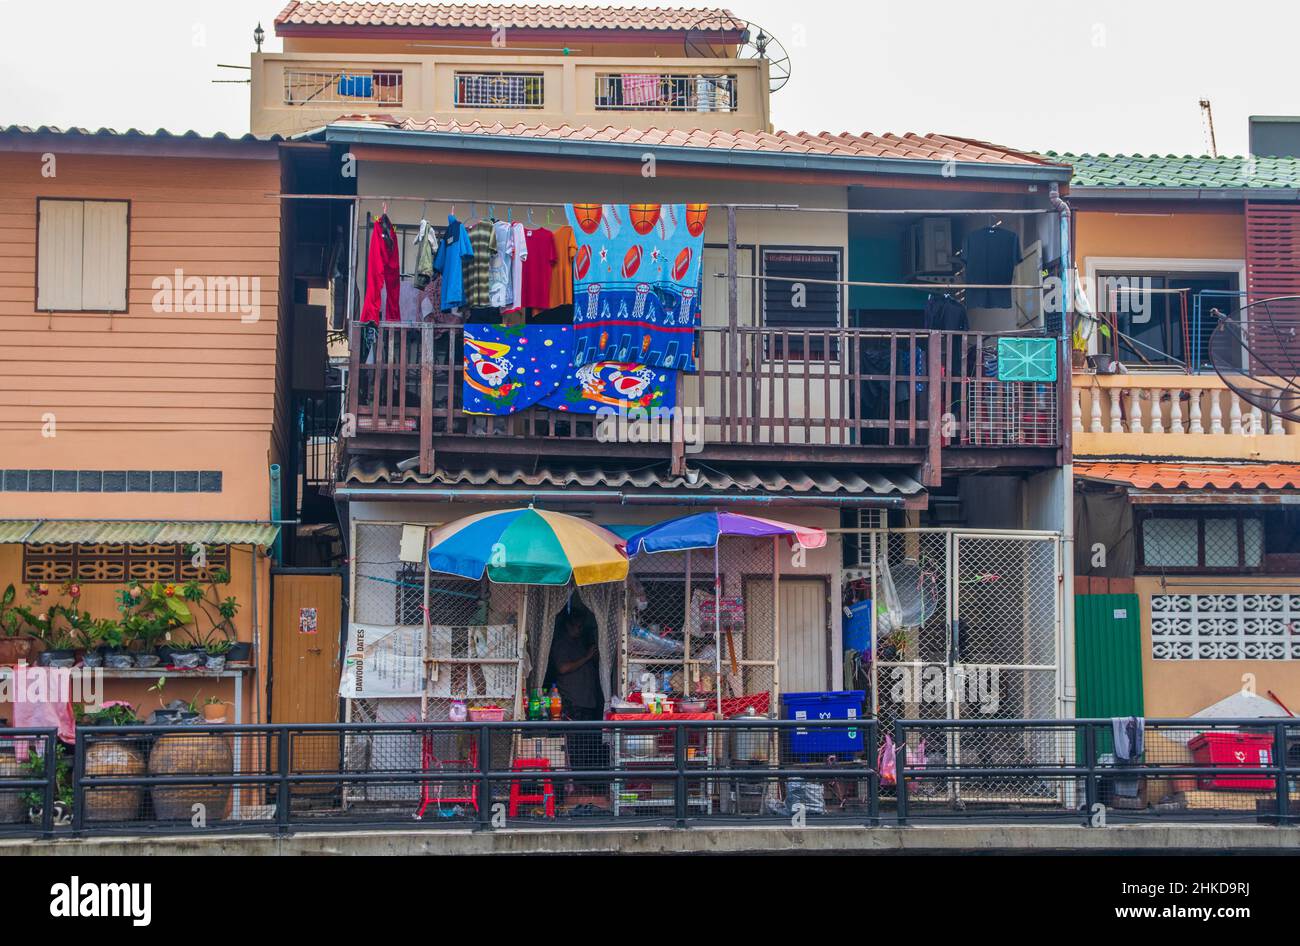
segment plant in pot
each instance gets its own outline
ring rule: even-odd
[[[152,712],[148,720],[149,725],[177,725],[192,724],[200,720],[197,691],[191,700],[187,701],[178,699],[164,704],[163,699],[166,692],[166,677],[159,677],[156,683],[149,687],[148,691],[156,694],[160,708]]]
[[[62,743],[56,743],[54,764],[55,768],[55,794],[53,820],[56,827],[71,824],[74,797],[72,786],[72,760]],[[31,823],[40,824],[44,808],[44,795],[42,789],[31,789],[22,796]],[[46,758],[33,751],[22,765],[26,779],[44,779],[46,774]]]
[[[96,622],[98,635],[101,641],[101,651],[104,656],[104,667],[111,669],[129,669],[135,665],[135,656],[129,649],[131,640],[128,636],[127,630],[120,622],[110,619],[100,619]]]
[[[216,696],[210,696],[204,701],[203,708],[204,723],[225,723],[227,716],[227,707],[230,703]]]
[[[247,662],[251,655],[250,644],[238,641],[234,620],[240,608],[238,600],[234,596],[220,597],[217,585],[229,582],[229,574],[224,570],[217,570],[206,583],[190,581],[181,586],[180,595],[195,613],[194,626],[190,633],[195,642],[203,649],[206,669],[221,670],[226,662]],[[201,627],[200,614],[206,621],[206,630]]]
[[[179,666],[186,663],[196,667],[200,658],[192,658],[177,665],[173,656],[179,650],[170,644],[170,631],[192,622],[193,615],[174,584],[153,583],[147,586],[134,581],[116,593],[117,605],[129,638],[137,649],[136,663],[140,666],[154,666],[159,662]],[[158,660],[148,659],[155,655]]]
[[[24,633],[25,625],[23,617],[14,603],[17,595],[15,587],[11,582],[0,596],[0,665],[29,662],[34,655],[38,641],[33,637]]]
[[[67,620],[64,607],[56,603],[41,607],[38,596],[31,606],[21,606],[14,608],[30,632],[41,644],[41,651],[38,657],[38,665],[48,667],[71,667],[76,661],[77,638],[72,624]],[[29,589],[29,596],[46,594],[48,592],[36,591],[37,585]]]

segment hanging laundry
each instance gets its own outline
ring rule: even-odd
[[[569,372],[573,331],[571,326],[561,325],[513,326],[490,325],[466,325],[464,331],[463,412],[469,414],[505,415],[531,407],[556,389]]]
[[[573,260],[577,250],[573,229],[569,226],[562,226],[553,230],[556,265],[552,273],[550,307],[555,307],[573,304]]]
[[[1000,227],[986,227],[967,234],[964,246],[963,255],[966,262],[965,281],[971,284],[1000,285],[1009,286],[1013,281],[1015,268],[1020,259],[1020,240],[1015,232]],[[971,308],[1010,308],[1012,304],[1011,290],[1007,288],[987,289],[966,289],[966,305]]]
[[[676,405],[677,371],[621,362],[598,362],[571,369],[555,390],[540,401],[540,406],[570,413],[595,413],[612,408],[624,411],[636,408],[651,410],[672,410]]]
[[[478,308],[490,306],[490,271],[495,251],[495,229],[491,221],[479,220],[468,228],[472,257],[464,266],[465,295],[466,303],[469,307]]]
[[[523,223],[511,223],[510,228],[509,248],[510,264],[510,292],[509,305],[503,310],[507,313],[519,311],[523,306],[524,267],[528,254],[526,231]]]
[[[463,274],[465,260],[473,257],[473,249],[467,232],[455,215],[449,215],[447,226],[440,241],[433,266],[442,276],[441,310],[448,311],[465,305],[465,298]]]
[[[415,240],[415,252],[416,260],[413,275],[413,284],[417,290],[424,290],[435,277],[434,262],[436,236],[434,229],[426,220],[422,218]]]
[[[526,256],[524,263],[521,296],[521,304],[528,308],[545,309],[550,308],[551,286],[556,264],[555,241],[553,232],[545,228],[525,228]]]
[[[361,322],[376,322],[380,320],[380,310],[382,305],[385,321],[400,321],[399,290],[400,253],[396,235],[389,217],[385,213],[374,221],[367,257],[366,276],[366,289],[360,316]]]
[[[508,308],[511,304],[512,236],[512,224],[505,221],[496,221],[493,225],[493,252],[490,258],[489,271],[489,307]]]
[[[949,293],[933,293],[928,296],[924,311],[924,326],[927,330],[942,331],[969,331],[969,321],[966,308],[962,303]]]
[[[622,79],[622,104],[626,106],[643,106],[655,103],[660,99],[662,82],[657,74],[623,74]]]
[[[578,246],[574,260],[574,365],[579,366],[605,361],[643,364],[650,367],[695,370],[694,333],[699,324],[703,237],[708,210],[705,204],[639,204],[627,205],[569,204],[565,209]]]

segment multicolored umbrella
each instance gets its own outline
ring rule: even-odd
[[[627,540],[627,552],[630,557],[643,552],[650,553],[716,547],[721,536],[757,537],[786,536],[808,549],[822,548],[826,543],[827,538],[825,530],[742,514],[727,512],[708,512],[683,517],[656,524],[637,533]]]
[[[790,541],[808,549],[820,548],[826,545],[827,537],[825,530],[731,512],[707,512],[666,521],[647,528],[628,538],[626,547],[628,555],[714,548],[714,633],[715,693],[719,712],[722,706],[721,669],[722,634],[721,603],[723,590],[718,550],[723,536],[754,538],[786,536]],[[733,652],[732,662],[734,671],[736,661]]]
[[[486,512],[465,517],[430,533],[428,559],[430,570],[479,580],[485,573],[490,581],[507,584],[565,585],[571,580],[578,586],[625,580],[629,564],[620,537],[587,520],[560,513],[530,508]]]

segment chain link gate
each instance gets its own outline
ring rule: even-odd
[[[946,529],[869,530],[866,534],[873,602],[880,602],[890,581],[896,595],[897,626],[882,625],[880,608],[873,604],[872,707],[884,739],[897,719],[1053,719],[1059,716],[1062,691],[1059,671],[1063,629],[1060,584],[1060,542],[1057,534],[1032,532],[987,532]],[[909,730],[909,758],[937,767],[950,762],[971,766],[1054,764],[1073,754],[1073,745],[1055,733],[993,728],[962,732],[916,729]],[[946,798],[953,804],[986,801],[1061,801],[1057,784],[1026,777],[965,779],[960,786],[935,779],[918,782],[916,796]]]

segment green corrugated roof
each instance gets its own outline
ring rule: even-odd
[[[61,543],[97,544],[198,543],[213,545],[224,544],[270,546],[275,540],[280,526],[258,522],[204,521],[124,521],[83,519],[79,520],[0,520],[0,543],[56,544]]]
[[[1271,188],[1300,189],[1300,159],[1288,157],[1228,157],[1157,155],[1081,155],[1047,152],[1045,157],[1070,164],[1073,168],[1072,187],[1140,187],[1266,189]]]
[[[38,524],[39,520],[0,520],[0,544],[11,544],[22,543],[25,538]]]

